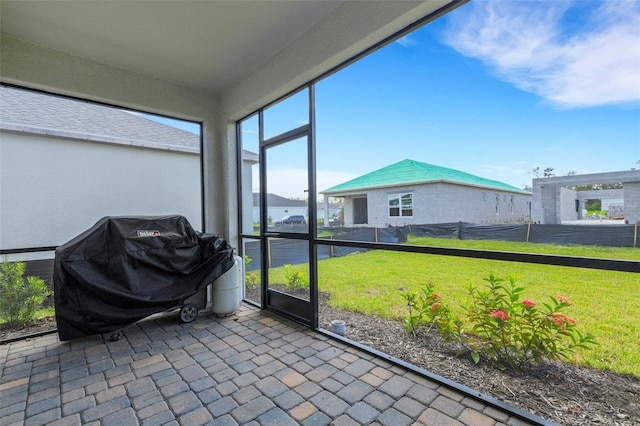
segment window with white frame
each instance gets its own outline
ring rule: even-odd
[[[413,195],[412,193],[406,193],[404,194],[392,194],[388,196],[389,217],[413,217],[413,205],[412,201]]]

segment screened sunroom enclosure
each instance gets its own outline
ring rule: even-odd
[[[319,311],[321,293],[325,291],[324,304],[327,297],[378,299],[381,304],[389,291],[371,290],[331,293],[335,271],[357,282],[367,281],[374,287],[378,277],[368,269],[357,270],[357,264],[344,266],[340,269],[318,268],[321,262],[355,253],[374,252],[378,261],[386,262],[385,253],[402,264],[404,255],[413,269],[383,287],[391,287],[397,299],[408,288],[403,284],[423,272],[419,259],[422,255],[425,263],[447,258],[474,259],[484,263],[486,272],[505,269],[505,263],[518,272],[521,264],[541,264],[550,267],[565,266],[568,275],[574,267],[585,268],[585,278],[589,269],[632,272],[639,272],[638,262],[633,260],[579,257],[532,252],[503,252],[491,250],[474,250],[412,244],[396,227],[370,228],[365,224],[347,228],[339,219],[332,227],[325,217],[325,206],[330,204],[322,194],[324,177],[318,166],[327,164],[332,158],[341,156],[340,152],[330,152],[322,145],[328,141],[317,137],[316,129],[324,124],[316,117],[318,92],[324,89],[323,80],[306,85],[276,103],[261,109],[237,123],[238,147],[238,179],[241,183],[239,197],[240,245],[245,262],[245,298],[249,301],[314,328],[329,329],[329,318],[323,318]],[[291,212],[278,208],[275,201],[286,197],[292,204],[289,209],[304,216],[304,223],[288,223],[277,215]],[[353,142],[362,152],[362,157],[369,156],[367,143]],[[343,205],[335,216],[345,213]],[[399,209],[393,205],[389,216]],[[505,203],[514,202],[505,196]],[[503,197],[496,195],[497,203]]]
[[[322,192],[404,159],[417,163],[441,164],[464,149],[471,149],[477,157],[509,152],[509,146],[491,146],[491,138],[454,145],[450,133],[434,131],[433,125],[448,122],[456,129],[474,125],[473,115],[460,117],[455,106],[447,108],[443,100],[460,92],[477,101],[482,86],[477,73],[451,77],[454,84],[434,78],[428,91],[413,90],[415,97],[424,100],[419,108],[408,108],[391,95],[403,88],[398,83],[417,81],[433,69],[446,74],[448,63],[434,59],[427,70],[405,65],[415,54],[400,49],[411,44],[411,30],[431,27],[466,1],[295,2],[191,2],[188,7],[175,2],[101,2],[2,2],[1,83],[195,122],[202,125],[202,155],[203,230],[225,236],[245,258],[245,293],[248,299],[313,327],[327,327],[318,318],[318,299],[330,276],[351,277],[352,299],[382,299],[380,289],[357,290],[377,274],[366,265],[338,265],[330,272],[317,266],[329,258],[358,259],[344,255],[366,249],[392,254],[443,255],[434,261],[472,258],[513,261],[509,265],[544,264],[638,273],[638,261],[618,259],[596,259],[553,254],[453,248],[400,243],[406,236],[389,233],[414,224],[421,209],[439,208],[419,198],[429,191],[412,184],[373,192],[363,185],[334,197]],[[517,191],[488,186],[465,197],[490,213],[497,224],[527,219],[527,211],[517,208]],[[397,69],[373,79],[351,79],[346,71],[359,68],[383,70],[396,63],[405,74],[395,74]],[[403,278],[422,274],[422,269],[412,266],[389,279],[397,297],[403,290]],[[395,126],[392,133],[384,132],[381,124],[393,122],[407,116],[414,125]],[[431,158],[430,146],[452,146],[443,158]],[[393,61],[379,61],[376,52],[387,48],[396,49]],[[356,129],[373,128],[376,137],[364,136]],[[455,204],[443,187],[438,198]],[[376,216],[383,226],[367,226]],[[162,28],[164,32],[139,31],[143,28]],[[466,81],[474,84],[466,90],[459,90]],[[392,103],[392,110],[377,107]],[[355,98],[361,101],[357,107],[350,102]],[[342,131],[330,134],[331,126]],[[227,31],[230,21],[236,31]],[[355,226],[339,226],[349,221]],[[411,142],[401,148],[400,141]]]
[[[202,230],[222,235],[241,252],[239,236],[242,220],[238,214],[238,180],[235,122],[306,84],[320,75],[344,64],[359,54],[388,41],[403,29],[435,19],[464,3],[456,1],[402,2],[154,2],[150,3],[130,2],[7,2],[2,2],[2,36],[0,40],[2,63],[0,82],[8,86],[33,90],[192,122],[200,125],[202,142],[200,169],[202,192]],[[306,181],[303,190],[312,191],[313,162],[306,158],[313,153],[313,126],[309,119],[312,102],[306,101],[304,122],[264,134],[263,139],[275,138],[267,146],[241,152],[250,164],[262,155],[272,164],[271,158],[289,157],[291,151],[308,166],[308,179],[296,176],[292,181]],[[294,245],[311,241],[314,226],[295,223],[273,240]],[[287,215],[304,216],[309,224],[308,208],[302,201],[294,209],[281,205],[276,222]],[[22,248],[7,245],[0,247],[4,254]],[[273,182],[269,165],[263,172]],[[303,125],[309,126],[301,133],[295,133]],[[65,241],[54,241],[46,244],[53,246]],[[312,293],[302,298],[311,302]],[[313,258],[310,248],[303,252]],[[251,218],[251,209],[242,212]],[[140,31],[151,27],[155,31]],[[307,152],[299,152],[301,145]]]
[[[330,302],[340,309],[401,321],[407,316],[402,294],[432,280],[444,288],[454,280],[467,284],[482,282],[488,273],[523,273],[533,285],[553,283],[548,271],[563,279],[566,288],[580,294],[593,313],[584,319],[585,331],[616,313],[627,316],[609,329],[616,343],[599,347],[589,364],[606,370],[617,362],[613,349],[635,351],[638,332],[638,279],[640,261],[612,254],[595,259],[588,247],[579,255],[571,254],[566,243],[534,252],[530,207],[524,188],[530,177],[525,169],[519,181],[502,186],[499,173],[517,165],[511,150],[515,145],[533,147],[554,134],[541,127],[532,114],[517,114],[503,96],[487,96],[486,70],[453,72],[452,66],[479,62],[462,55],[452,62],[437,55],[451,52],[434,33],[417,35],[413,32],[442,27],[441,23],[468,6],[486,4],[462,0],[394,1],[231,1],[129,2],[23,1],[3,0],[0,5],[0,84],[193,122],[200,128],[200,146],[197,166],[198,208],[203,230],[223,236],[244,259],[244,299],[320,332],[303,332],[336,343],[325,331],[330,326],[320,307]],[[527,243],[520,252],[489,240],[457,245],[474,212],[483,212],[480,225],[491,230],[516,228]],[[637,168],[635,150],[577,148],[560,133],[562,157],[572,159],[591,154],[604,167],[619,153],[631,161],[620,169]],[[269,333],[263,322],[297,335],[303,326],[281,318],[272,323],[269,314],[252,315],[240,329],[231,324],[232,332]],[[614,118],[597,128],[607,142],[626,123],[636,110],[619,108]],[[350,341],[348,333],[338,344],[369,358],[374,351],[367,344]],[[427,182],[421,172],[428,168],[432,171],[450,170],[449,180],[439,176]],[[521,91],[516,97],[536,111],[542,102]],[[417,172],[412,180],[386,181],[397,170]],[[450,220],[429,222],[449,211],[465,211],[466,217],[451,215]],[[51,154],[51,161],[71,156],[61,147]],[[518,127],[499,144],[495,135],[504,136],[507,123]],[[638,223],[618,226],[637,236]],[[2,177],[1,204],[10,180]],[[2,254],[14,250],[0,238]],[[462,153],[473,159],[468,164],[458,162]],[[480,119],[479,112],[492,112],[491,120]],[[599,122],[599,114],[592,114],[586,122]],[[577,135],[594,133],[585,125]],[[470,112],[461,113],[462,104],[474,107]],[[427,57],[427,67],[413,60]],[[448,232],[451,238],[428,238]],[[156,190],[161,191],[164,183],[153,181]],[[477,392],[465,390],[463,394],[477,398]],[[503,93],[516,90],[502,83]],[[461,137],[460,130],[469,130],[471,137]],[[629,239],[637,251],[640,239]],[[34,206],[47,214],[47,206]],[[616,309],[622,302],[631,308]]]
[[[339,298],[338,306],[358,310],[364,306],[352,300],[369,300],[366,310],[376,312],[377,306],[391,300],[399,307],[390,314],[397,320],[405,314],[401,294],[417,281],[430,282],[432,270],[446,264],[452,274],[464,270],[465,260],[476,259],[481,269],[464,278],[465,282],[478,282],[489,272],[524,274],[527,281],[535,281],[540,272],[527,270],[527,265],[544,265],[542,269],[577,278],[581,282],[588,282],[588,269],[637,273],[640,267],[635,259],[599,258],[572,254],[563,244],[581,244],[556,234],[547,239],[556,239],[558,250],[535,248],[536,225],[531,216],[532,200],[526,176],[518,187],[448,168],[446,177],[437,176],[432,184],[418,179],[402,183],[394,181],[395,166],[409,164],[441,172],[436,161],[454,163],[461,149],[472,151],[478,158],[495,157],[508,162],[510,147],[485,142],[493,137],[494,127],[475,122],[473,116],[458,115],[454,102],[447,102],[445,86],[464,102],[476,103],[476,93],[483,90],[480,82],[461,83],[459,76],[450,76],[437,53],[432,56],[433,69],[416,71],[410,55],[398,40],[426,30],[432,25],[414,26],[392,36],[382,44],[312,80],[277,101],[257,109],[237,123],[240,245],[245,261],[245,299],[315,328],[328,329],[330,319],[322,317],[320,304]],[[506,250],[486,245],[481,249],[423,241],[422,237],[438,235],[446,239],[467,239],[521,241],[529,246]],[[638,239],[632,223],[613,228],[627,247]],[[457,143],[456,129],[469,126],[478,131],[470,139]],[[423,99],[419,109],[399,101],[402,92]],[[421,77],[429,81],[422,92],[414,89],[411,83]],[[353,253],[376,253],[372,260],[359,263]],[[432,148],[450,145],[445,157],[434,157]],[[416,124],[416,129],[393,124],[401,118]],[[304,222],[286,222],[289,215],[304,216]],[[514,117],[495,118],[498,129]],[[446,286],[448,268],[438,279]],[[373,78],[357,80],[369,70]],[[586,235],[584,226],[571,231]],[[422,129],[441,128],[436,134]],[[525,117],[523,126],[535,125]],[[385,50],[385,63],[378,53]],[[374,129],[366,134],[365,126]],[[382,108],[393,103],[395,108]]]

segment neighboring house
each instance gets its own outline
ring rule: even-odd
[[[288,215],[303,215],[306,221],[309,219],[308,206],[308,202],[305,200],[293,200],[269,193],[267,196],[267,205],[268,207],[267,216],[270,223],[274,223],[279,220]],[[254,223],[259,223],[260,219],[260,202],[258,193],[253,193],[253,215]]]
[[[272,224],[280,220],[285,216],[290,215],[303,215],[308,222],[309,218],[309,212],[307,200],[295,200],[269,193],[267,196],[267,217]],[[258,193],[242,192],[245,194],[251,194],[252,199],[243,198],[243,205],[247,205],[248,201],[252,205],[252,209],[244,209],[242,220],[242,228],[243,232],[251,234],[255,231],[254,227],[260,222],[260,198]],[[242,184],[242,188],[252,188],[253,182],[253,175],[259,171],[257,167],[254,171],[254,166],[259,164],[259,154],[243,149],[242,156],[243,179]],[[325,217],[325,208],[333,226],[338,223],[337,219],[342,209],[342,203],[337,203],[318,203],[317,208],[317,217],[321,219]]]
[[[344,216],[345,226],[366,226],[378,227],[455,222],[460,221],[476,223],[506,223],[523,222],[529,220],[532,196],[529,192],[501,182],[487,179],[452,169],[406,159],[320,192],[326,197],[344,197]]]
[[[104,215],[152,215],[179,214],[185,216],[196,229],[202,228],[202,197],[200,171],[200,136],[159,123],[120,109],[17,89],[2,87],[0,93],[0,249],[49,247],[60,245],[90,227]]]

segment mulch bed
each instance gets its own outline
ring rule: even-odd
[[[24,336],[28,336],[56,329],[56,321],[54,317],[47,318],[44,318],[36,321],[32,324],[16,328],[10,327],[6,324],[0,324],[0,342],[7,340],[16,339]]]
[[[383,319],[349,311],[333,309],[325,303],[320,306],[320,327],[329,330],[331,320],[338,319],[346,322],[346,337],[455,382],[561,425],[612,425],[621,426],[640,425],[640,378],[629,375],[624,375],[556,362],[547,362],[528,368],[520,373],[500,370],[485,363],[475,364],[468,358],[455,356],[458,349],[444,343],[436,333],[419,332],[414,336],[407,333],[401,322]]]

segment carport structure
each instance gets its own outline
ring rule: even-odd
[[[625,222],[631,224],[640,222],[640,170],[623,171],[555,177],[539,178],[533,179],[533,221],[545,224],[559,224],[563,221],[583,219],[582,214],[586,200],[606,196],[615,197],[624,200]],[[576,191],[570,188],[578,186],[595,184],[622,184],[622,189],[610,190]]]
[[[242,247],[241,214],[235,207],[241,204],[237,122],[385,44],[465,3],[457,0],[402,1],[287,1],[61,2],[1,0],[0,4],[2,37],[0,41],[0,83],[202,123],[202,170],[203,230],[223,235],[234,247]],[[317,330],[317,297],[312,264],[310,303],[302,308],[273,302],[264,288],[262,306],[297,319],[295,323],[245,305],[238,316],[226,319],[204,318],[190,325],[174,326],[161,322],[143,326],[122,344],[122,352],[113,354],[101,338],[60,345],[50,336],[0,347],[2,416],[11,414],[17,423],[36,424],[130,423],[168,424],[195,424],[229,420],[230,424],[251,421],[276,424],[285,416],[302,424],[365,423],[370,409],[352,396],[367,386],[382,388],[381,398],[393,397],[394,401],[371,400],[369,405],[382,413],[399,404],[387,417],[376,419],[381,424],[400,424],[410,410],[426,424],[510,424],[545,423],[542,419],[513,409],[458,386],[384,360],[384,354],[373,354]],[[241,354],[260,368],[268,353],[278,354],[295,379],[264,369],[254,377],[262,385],[245,382],[254,378],[240,372],[235,355]],[[359,381],[345,392],[341,401],[352,401],[352,415],[341,417],[348,409],[337,413],[333,392],[339,394],[350,382],[322,381],[336,374],[346,380],[345,371]],[[528,255],[498,254],[479,251],[471,256],[529,262]],[[235,413],[207,405],[243,389],[233,399]],[[273,390],[287,385],[303,400],[293,406]],[[418,385],[443,391],[430,401],[420,399],[429,391],[408,395]],[[315,384],[314,392],[298,389],[299,374]],[[320,242],[313,230],[301,240],[308,241],[311,253]],[[146,407],[140,399],[147,392],[159,400]],[[174,417],[154,418],[150,412],[157,407]],[[211,369],[216,358],[229,377]],[[305,132],[313,143],[312,119]],[[311,205],[309,223],[315,223],[315,205]],[[439,252],[423,246],[417,252]],[[266,406],[282,410],[257,412]],[[559,264],[571,265],[571,259],[561,259]],[[111,377],[111,368],[123,373]],[[319,377],[331,369],[331,376]]]

